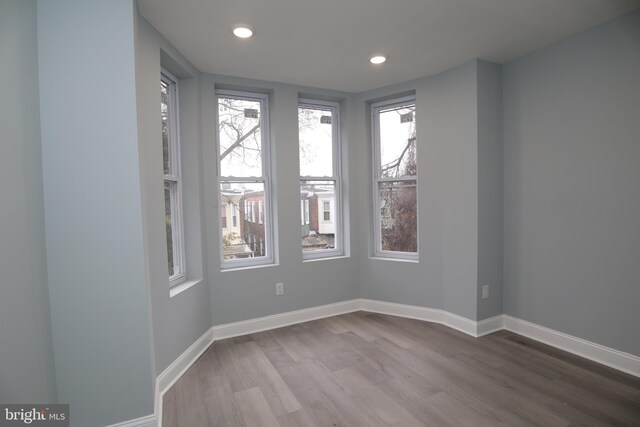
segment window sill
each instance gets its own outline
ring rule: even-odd
[[[170,293],[170,298],[172,298],[183,292],[196,285],[202,282],[202,279],[196,279],[198,280],[185,281],[178,284],[174,286],[169,289]]]
[[[249,270],[264,268],[275,267],[279,265],[278,263],[272,262],[270,263],[254,265],[231,266],[226,266],[221,268],[221,273]]]
[[[369,259],[374,260],[391,261],[400,262],[413,263],[417,264],[419,263],[419,259],[407,258],[401,258],[391,257],[380,255],[376,255],[374,256],[370,256]]]
[[[342,254],[329,254],[326,256],[317,257],[311,258],[303,258],[303,263],[312,262],[331,260],[349,259],[349,256]]]

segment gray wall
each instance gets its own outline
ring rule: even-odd
[[[218,76],[202,75],[202,113],[204,154],[206,235],[211,292],[212,321],[216,325],[352,299],[358,297],[356,270],[351,258],[345,257],[306,262],[302,261],[300,234],[299,162],[298,153],[297,105],[299,94],[326,96],[343,100],[342,119],[344,129],[351,129],[351,98],[347,94],[288,85]],[[215,104],[214,93],[216,85],[230,87],[271,91],[270,106],[272,156],[274,156],[273,180],[276,187],[275,198],[279,259],[276,265],[259,268],[251,268],[221,272],[220,268],[217,192],[216,188],[215,151],[216,125],[214,121]],[[346,132],[341,138],[347,154],[352,146],[352,136]],[[281,296],[275,296],[275,282],[284,282],[285,293]],[[346,190],[348,195],[353,189],[352,183]],[[347,227],[346,235],[353,235]],[[351,157],[345,157],[345,161],[351,162]],[[347,215],[351,204],[347,204]],[[357,219],[351,218],[351,223]]]
[[[38,31],[40,102],[47,258],[58,401],[71,404],[73,426],[100,426],[153,413],[153,375],[150,320],[143,234],[136,101],[134,36],[135,12],[132,0],[97,1],[76,0],[38,1]]]
[[[478,191],[487,192],[486,187],[491,183],[487,174],[480,175],[479,166],[484,171],[496,163],[486,159],[497,154],[495,146],[499,141],[499,135],[495,137],[497,106],[494,101],[499,98],[499,66],[475,60],[434,76],[361,94],[357,98],[357,121],[358,143],[355,157],[359,158],[355,215],[359,232],[357,258],[359,262],[360,294],[365,298],[443,309],[474,320],[478,319],[478,289],[480,272],[491,271],[494,276],[500,265],[501,255],[499,245],[492,245],[493,257],[478,258],[479,238],[487,239],[485,234],[479,235],[478,221],[486,221],[479,211]],[[371,190],[372,186],[370,116],[369,102],[414,90],[416,94],[416,124],[417,128],[419,263],[371,258],[373,245]],[[492,295],[494,301],[501,301],[501,291],[498,285]],[[480,115],[478,109],[485,106],[493,109],[491,113]],[[481,315],[495,315],[494,310],[483,310]],[[492,264],[480,268],[479,262]],[[500,211],[500,204],[491,210]],[[491,123],[478,123],[485,120]]]
[[[640,12],[636,12],[510,63],[504,67],[504,307],[507,314],[627,352],[640,354],[637,326],[640,322],[640,151]]]
[[[145,235],[145,246],[152,311],[153,336],[156,376],[210,328],[211,322],[209,289],[204,272],[203,232],[202,153],[200,115],[200,93],[199,74],[143,17],[138,17],[136,57],[138,109],[142,179],[142,189]],[[179,98],[181,158],[187,274],[187,280],[194,285],[172,297],[169,292],[164,209],[164,182],[163,178],[159,87],[161,64],[179,79]]]
[[[502,65],[478,60],[478,93],[477,97],[478,109],[478,263],[478,287],[477,291],[478,305],[478,320],[489,318],[503,313],[503,193],[502,189],[503,179],[502,96]],[[489,285],[489,298],[482,299],[482,285]]]
[[[37,58],[36,1],[9,0],[0,2],[0,81],[4,82],[2,100],[0,104],[0,144],[2,151],[0,158],[0,192],[2,199],[0,216],[0,402],[56,402],[56,393],[46,269],[39,111]]]

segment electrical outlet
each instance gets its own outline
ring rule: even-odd
[[[483,285],[482,288],[482,297],[483,299],[487,299],[489,296],[489,285]]]
[[[284,293],[284,284],[282,283],[276,283],[276,295],[283,295]]]

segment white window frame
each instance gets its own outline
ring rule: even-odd
[[[179,108],[178,79],[162,67],[161,72],[161,81],[167,85],[168,105],[168,125],[169,167],[170,173],[165,175],[163,170],[164,183],[169,182],[174,183],[170,195],[172,222],[172,235],[173,257],[174,274],[168,277],[169,287],[175,286],[185,281],[187,276],[186,270],[183,213],[181,165],[180,155]]]
[[[416,120],[415,114],[416,108],[416,99],[415,95],[411,95],[374,103],[371,106],[371,113],[373,152],[373,218],[374,226],[373,257],[386,258],[415,261],[419,261],[419,221],[417,221],[416,228],[416,238],[417,252],[390,251],[382,249],[381,230],[380,197],[380,183],[389,182],[415,182],[416,192],[416,218],[419,219],[418,205],[418,175],[407,176],[392,178],[382,178],[380,127],[379,115],[381,111],[413,104],[414,106],[414,120]],[[416,142],[417,140],[417,126],[416,128]]]
[[[275,221],[272,217],[273,203],[271,195],[276,193],[272,190],[271,169],[271,157],[269,117],[269,95],[264,93],[243,91],[216,89],[215,95],[216,156],[217,166],[217,187],[218,197],[220,197],[221,182],[236,183],[262,183],[264,190],[264,217],[265,240],[265,256],[239,259],[224,259],[224,244],[221,234],[219,240],[219,248],[221,271],[248,267],[275,264],[274,246],[275,234],[273,225]],[[260,102],[260,125],[261,147],[262,177],[247,177],[221,176],[221,170],[219,124],[218,110],[219,106],[219,98],[231,98]],[[218,215],[218,229],[221,233],[221,222],[220,215]],[[245,199],[245,217],[249,220],[246,208],[247,202]]]
[[[332,144],[333,175],[329,177],[307,176],[300,176],[300,182],[307,181],[333,181],[334,185],[334,225],[336,232],[333,249],[321,250],[305,253],[303,250],[303,260],[315,260],[325,258],[330,258],[344,255],[344,247],[345,243],[344,230],[344,219],[342,197],[342,188],[343,184],[342,171],[342,158],[341,135],[340,112],[340,103],[309,98],[299,98],[298,108],[307,108],[324,110],[331,113],[332,119]],[[305,223],[310,224],[309,199],[305,199]]]

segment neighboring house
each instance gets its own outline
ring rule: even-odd
[[[224,259],[229,259],[248,258],[254,256],[254,252],[243,238],[243,225],[244,219],[242,207],[244,202],[244,192],[240,190],[236,190],[229,188],[223,188],[221,194],[220,214],[221,216],[221,229],[223,240]]]
[[[240,207],[242,215],[241,231],[244,241],[251,249],[255,256],[266,256],[265,237],[265,220],[264,191],[246,192],[242,200]]]
[[[329,249],[334,248],[335,236],[335,224],[334,220],[335,214],[335,196],[333,187],[326,187],[315,185],[310,185],[301,190],[301,200],[300,204],[301,212],[301,229],[303,250],[307,251]]]
[[[335,199],[333,191],[329,192],[317,194],[317,203],[316,207],[317,215],[318,228],[317,230],[319,234],[326,234],[335,235],[334,212],[334,205]]]

